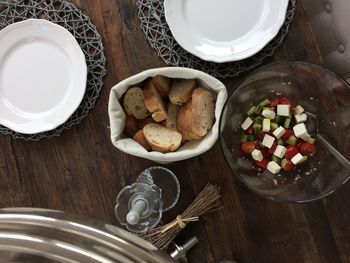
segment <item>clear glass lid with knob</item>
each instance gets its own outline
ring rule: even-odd
[[[175,175],[168,169],[159,166],[155,166],[146,169],[141,172],[136,181],[132,184],[124,187],[119,193],[116,200],[115,213],[119,222],[126,227],[129,231],[137,233],[143,233],[153,228],[161,221],[162,213],[174,207],[178,200],[180,193],[180,185]]]

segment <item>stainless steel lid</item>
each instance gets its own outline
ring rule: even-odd
[[[158,251],[154,246],[132,234],[121,229],[98,221],[73,215],[58,211],[28,208],[14,208],[12,209],[0,209],[0,261],[21,263],[36,262],[54,263],[58,262],[83,263],[93,263],[98,262],[109,263],[114,263],[118,262],[125,263],[169,263],[174,262],[170,257]]]

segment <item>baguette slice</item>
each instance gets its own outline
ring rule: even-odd
[[[152,114],[152,118],[157,122],[164,121],[167,117],[167,113],[162,99],[158,92],[155,88],[152,82],[148,82],[148,83],[143,92],[144,101],[147,108]]]
[[[167,111],[168,117],[165,121],[164,119],[164,125],[168,128],[173,130],[177,130],[177,121],[178,117],[181,107],[180,105],[176,105],[174,104],[168,103],[167,107]]]
[[[193,91],[192,98],[192,121],[191,126],[194,133],[200,136],[205,136],[212,126],[214,121],[215,115],[215,105],[214,98],[211,92],[203,88],[198,88]]]
[[[146,118],[138,121],[138,129],[143,129],[143,127],[150,123],[155,123],[154,119],[150,116]]]
[[[153,77],[151,81],[152,81],[155,87],[161,96],[165,97],[168,96],[171,85],[171,79],[163,76],[158,75],[158,76]]]
[[[126,115],[125,123],[124,134],[127,136],[132,138],[134,136],[138,129],[138,124],[136,118],[132,116]]]
[[[127,90],[124,96],[124,108],[128,115],[132,115],[133,116],[137,119],[142,119],[146,118],[149,114],[149,112],[144,102],[143,93],[142,89],[138,87],[132,87]]]
[[[143,133],[143,130],[138,130],[140,131],[137,131],[135,135],[134,134],[133,139],[143,146],[147,151],[151,150],[151,147],[147,141]]]
[[[182,136],[184,141],[191,140],[200,139],[201,137],[194,133],[193,132],[191,126],[192,128],[192,100],[190,100],[187,104],[183,105],[180,110],[177,121],[177,128],[179,132],[180,132]]]
[[[180,133],[176,131],[171,130],[159,124],[155,123],[152,123],[148,124],[143,128],[143,132],[146,139],[149,144],[154,151],[158,151],[163,153],[176,151],[180,146],[181,145],[182,137]]]
[[[196,81],[193,79],[179,79],[173,81],[169,94],[169,98],[171,103],[181,105],[186,103],[190,100],[192,93],[196,86]]]

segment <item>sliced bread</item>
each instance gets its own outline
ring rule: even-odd
[[[124,96],[124,108],[128,115],[132,115],[133,116],[137,119],[142,119],[146,118],[149,114],[149,112],[144,102],[143,93],[142,89],[138,87],[132,87],[127,90]]]
[[[168,96],[171,85],[171,79],[163,76],[158,75],[158,76],[153,77],[151,81],[152,81],[155,87],[161,96],[166,97],[164,96]]]
[[[203,136],[207,134],[208,130],[210,130],[213,124],[215,116],[215,105],[214,98],[211,92],[203,88],[198,88],[193,91],[192,98],[192,121],[191,126],[194,133],[200,136]]]
[[[143,129],[143,127],[149,123],[155,123],[154,119],[150,116],[146,118],[138,121],[138,129]]]
[[[169,103],[168,103],[167,107],[167,111],[168,117],[165,121],[164,119],[164,125],[168,128],[173,130],[177,130],[177,121],[179,113],[181,106],[182,105],[177,105]]]
[[[183,141],[199,139],[202,137],[194,133],[193,132],[191,127],[192,119],[192,100],[191,100],[181,107],[178,117],[177,122],[177,129],[181,134],[183,138]]]
[[[144,101],[147,108],[152,114],[152,118],[157,122],[161,122],[167,118],[167,113],[162,99],[152,82],[148,82],[148,83],[144,89],[143,92]]]
[[[135,135],[134,134],[133,139],[143,146],[147,151],[151,150],[151,146],[148,143],[143,133],[143,130],[138,130],[140,131],[137,131]]]
[[[169,98],[171,103],[181,105],[186,103],[190,100],[192,93],[196,86],[196,81],[193,79],[177,79],[172,82],[172,85],[169,92]]]
[[[138,123],[135,117],[127,115],[126,115],[124,131],[124,134],[129,137],[133,137],[136,132],[137,132],[138,128]]]
[[[155,123],[151,123],[146,125],[143,129],[143,133],[147,141],[151,147],[153,151],[158,151],[163,153],[176,151],[180,146],[181,145],[182,137],[180,133],[176,131],[171,130],[159,124]]]

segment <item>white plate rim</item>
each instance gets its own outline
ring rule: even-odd
[[[222,57],[214,56],[210,56],[199,51],[192,46],[187,44],[187,42],[184,38],[183,33],[182,34],[183,28],[178,24],[180,20],[180,25],[184,25],[184,20],[180,19],[172,15],[172,6],[174,3],[180,6],[183,0],[164,0],[164,7],[165,19],[173,36],[179,45],[188,52],[198,57],[203,60],[211,62],[220,63],[232,62],[242,60],[250,57],[254,55],[263,49],[278,33],[284,23],[286,16],[289,4],[289,0],[278,0],[281,5],[281,13],[278,14],[276,22],[272,32],[264,38],[264,41],[259,42],[254,49],[249,50],[251,51],[243,54],[234,54],[232,51],[231,56]]]
[[[82,77],[81,83],[85,83],[80,87],[73,87],[76,89],[80,88],[79,96],[75,97],[76,99],[74,104],[71,104],[70,110],[64,115],[60,115],[60,118],[56,118],[56,122],[47,123],[46,127],[42,126],[40,128],[29,130],[31,129],[23,129],[15,123],[5,119],[0,115],[0,124],[16,132],[24,134],[36,134],[52,130],[56,128],[66,122],[79,107],[84,97],[86,91],[87,79],[88,71],[85,56],[79,44],[75,38],[68,30],[61,26],[45,19],[28,19],[23,21],[13,23],[0,30],[0,46],[1,44],[1,38],[10,31],[15,30],[21,27],[26,26],[29,24],[34,24],[38,25],[43,24],[55,30],[59,30],[63,32],[74,47],[74,50],[80,58],[82,74],[80,77]]]

